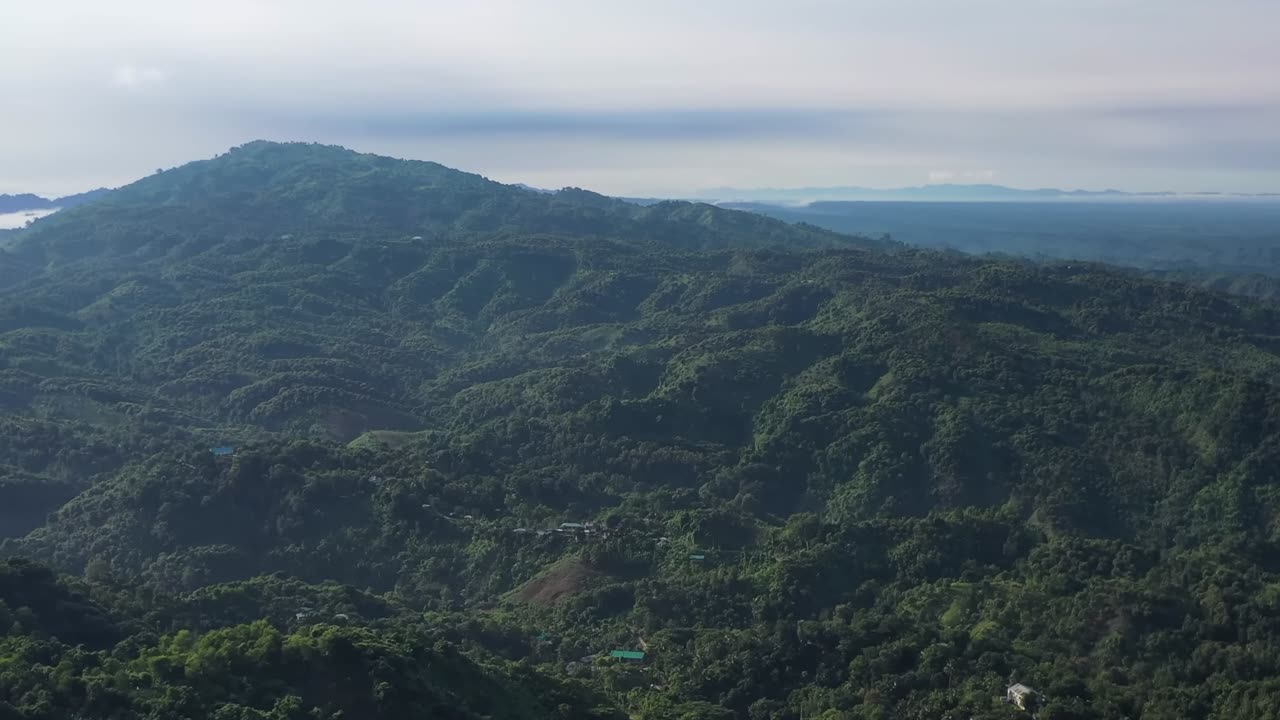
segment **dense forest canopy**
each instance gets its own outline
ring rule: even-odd
[[[1280,503],[1275,474],[1280,458],[1280,306],[1094,265],[1017,262],[920,250],[694,203],[634,205],[578,190],[544,194],[447,169],[312,145],[251,143],[217,158],[161,173],[8,237],[0,262],[0,550],[0,717],[310,717],[751,718],[1018,718],[1026,711],[1006,702],[1006,687],[1027,684],[1040,718],[1172,719],[1280,718]]]

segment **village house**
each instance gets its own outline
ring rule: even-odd
[[[1017,683],[1008,687],[1006,695],[1006,702],[1012,704],[1025,711],[1034,707],[1038,694],[1034,689],[1020,683]]]

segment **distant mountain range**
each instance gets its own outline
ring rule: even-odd
[[[1246,194],[1211,192],[1189,193],[1163,192],[1143,192],[1135,193],[1109,189],[1099,191],[1079,190],[1065,190],[1053,188],[1021,189],[989,184],[938,184],[902,188],[880,189],[854,186],[744,189],[723,187],[697,192],[696,199],[717,202],[756,202],[793,205],[824,201],[916,201],[939,202],[1017,202],[1065,200],[1214,199],[1280,199],[1280,193]]]
[[[719,187],[666,198],[617,196],[620,200],[639,205],[649,205],[669,200],[722,204],[741,203],[758,203],[787,206],[796,206],[822,202],[859,201],[898,202],[1009,202],[1184,200],[1211,199],[1280,200],[1280,193],[1251,194],[1215,192],[1180,193],[1171,191],[1127,192],[1114,189],[1096,190],[1066,190],[1054,188],[1023,189],[991,184],[934,184],[899,188],[871,188],[856,186],[805,187],[797,188],[745,188]],[[544,194],[555,194],[561,191],[514,183],[514,187]]]
[[[1049,188],[1023,189],[991,184],[937,184],[909,187],[881,189],[856,186],[807,187],[797,188],[714,188],[676,198],[636,197],[617,197],[629,203],[645,206],[673,199],[689,202],[740,203],[746,202],[785,205],[799,205],[829,201],[995,202],[1030,202],[1086,200],[1215,199],[1247,199],[1280,201],[1280,193],[1251,194],[1214,192],[1180,193],[1167,191],[1147,192],[1127,192],[1111,189],[1096,191]],[[12,195],[0,194],[0,214],[37,210],[66,209],[97,200],[112,191],[106,187],[52,199],[29,193]],[[522,183],[514,183],[514,187],[542,194],[554,195],[562,191],[535,187]]]
[[[0,214],[34,210],[65,209],[90,202],[101,197],[111,190],[104,188],[100,188],[87,192],[51,199],[28,193],[14,195],[0,194]]]

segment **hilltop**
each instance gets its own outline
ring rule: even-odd
[[[149,260],[164,255],[190,256],[206,244],[233,236],[268,241],[307,234],[392,238],[548,233],[651,241],[692,249],[778,245],[794,248],[872,243],[844,235],[701,204],[670,201],[643,207],[571,187],[553,194],[497,183],[434,163],[402,160],[357,153],[333,146],[259,141],[232,149],[221,156],[161,172],[109,193],[93,205],[59,213],[35,225],[9,242],[9,250],[20,259],[40,264],[60,265],[79,260],[127,257],[131,260]]]
[[[9,213],[27,210],[41,209],[54,206],[50,200],[28,193],[15,195],[0,194],[0,213]]]
[[[0,214],[19,212],[27,210],[65,209],[92,202],[105,196],[110,190],[103,188],[80,193],[51,199],[28,193],[12,195],[0,194]]]

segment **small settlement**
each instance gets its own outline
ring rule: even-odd
[[[565,522],[551,530],[536,530],[524,527],[515,528],[512,533],[520,535],[534,534],[538,536],[545,536],[551,534],[562,537],[587,540],[608,537],[609,533],[607,529],[588,521],[589,522]],[[472,519],[468,515],[466,519]]]

